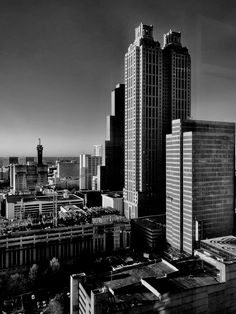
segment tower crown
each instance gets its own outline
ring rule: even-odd
[[[137,43],[140,39],[145,38],[154,40],[153,39],[153,26],[151,25],[145,25],[141,23],[136,29],[135,27],[135,40]]]
[[[173,44],[178,46],[182,46],[181,41],[181,32],[176,32],[171,30],[166,34],[164,34],[164,47],[165,47],[170,44]]]

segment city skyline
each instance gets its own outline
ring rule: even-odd
[[[134,35],[134,30],[141,22],[155,26],[154,38],[163,44],[162,35],[170,30],[181,31],[183,38],[183,46],[188,46],[192,59],[192,114],[195,119],[204,119],[234,122],[236,117],[234,80],[236,76],[236,63],[234,57],[236,50],[236,45],[234,41],[235,27],[234,17],[236,8],[233,1],[228,1],[228,6],[222,1],[177,2],[171,1],[156,3],[148,1],[143,4],[139,1],[120,2],[102,1],[94,3],[90,1],[56,1],[44,2],[21,0],[0,2],[1,47],[0,54],[1,71],[0,76],[0,101],[1,109],[0,122],[1,144],[0,156],[23,155],[34,156],[38,136],[41,138],[45,156],[77,156],[83,152],[91,152],[94,144],[104,144],[106,132],[106,118],[110,109],[110,93],[117,83],[124,83],[124,54]]]

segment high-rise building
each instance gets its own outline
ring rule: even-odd
[[[167,205],[166,214],[166,232],[167,242],[176,249],[192,254],[194,248],[198,246],[200,240],[208,238],[233,234],[234,222],[234,173],[235,167],[234,163],[235,145],[235,123],[188,120],[176,120],[172,122],[172,134],[167,135],[166,152],[166,201]]]
[[[37,165],[35,164],[27,164],[22,165],[18,164],[10,164],[10,186],[12,190],[13,193],[24,192],[22,193],[30,192],[34,192],[37,185],[38,186],[42,186],[48,184],[48,166],[43,164],[42,159],[43,146],[41,144],[37,146],[38,157],[38,161]]]
[[[129,46],[128,51],[125,56],[125,175],[124,198],[125,215],[129,218],[134,218],[151,214],[159,214],[165,212],[165,136],[171,125],[171,120],[181,117],[187,118],[190,114],[190,57],[186,48],[182,47],[180,39],[182,34],[170,31],[165,37],[165,41],[163,49],[160,47],[160,43],[154,40],[153,35],[153,26],[141,25],[135,29],[135,42]]]
[[[93,155],[96,156],[103,156],[103,148],[101,144],[97,145],[93,145]]]
[[[88,154],[81,154],[80,157],[80,189],[86,189],[91,190],[92,188],[92,180],[93,176],[97,176],[97,167],[102,164],[102,156],[92,156]]]
[[[123,190],[124,184],[124,108],[125,88],[124,84],[117,84],[115,89],[111,92],[111,115],[107,116],[107,132],[105,144],[105,166],[103,166],[99,169],[98,184],[101,190],[119,191]]]

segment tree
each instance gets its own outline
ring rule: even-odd
[[[54,256],[50,262],[50,266],[53,273],[57,273],[58,272],[60,268],[60,264],[57,258],[55,257]]]
[[[31,282],[35,282],[36,280],[37,279],[39,266],[37,264],[33,264],[29,271],[29,279]]]
[[[50,300],[46,313],[51,314],[64,314],[65,312],[65,298],[62,292],[61,294],[57,294],[54,298]]]

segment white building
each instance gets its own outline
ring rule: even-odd
[[[124,212],[123,197],[122,193],[116,192],[108,192],[110,193],[102,194],[102,207],[105,208],[109,207],[115,209],[119,211],[122,216]]]
[[[88,154],[81,154],[80,157],[80,189],[87,189],[91,190],[92,188],[92,178],[97,175],[97,166],[102,164],[102,157],[100,156],[92,156]]]

